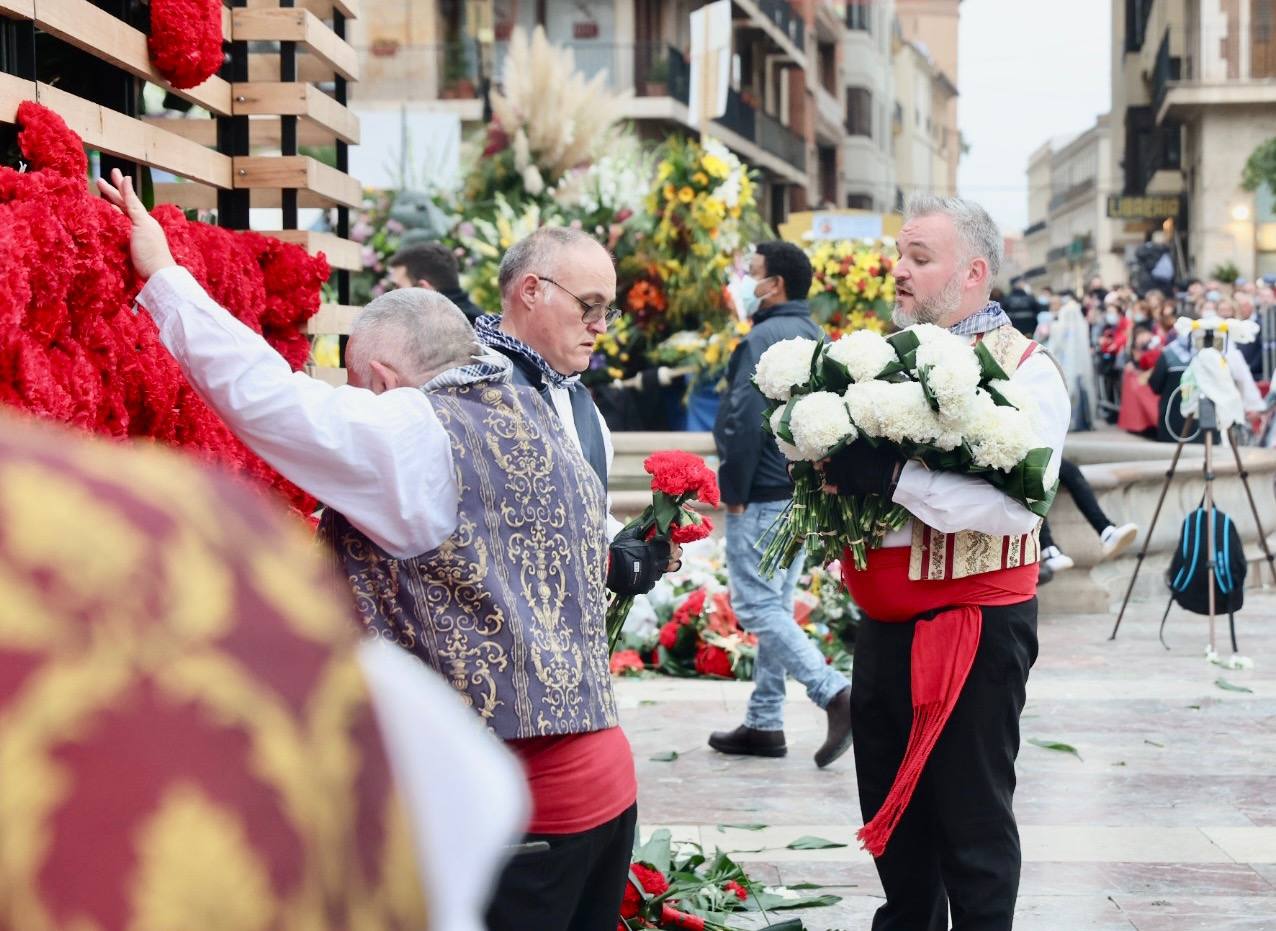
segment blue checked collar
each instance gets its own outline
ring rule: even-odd
[[[579,382],[580,374],[566,375],[558,372],[537,352],[528,345],[505,332],[500,327],[502,317],[498,315],[482,315],[475,320],[475,329],[480,342],[508,356],[518,356],[535,366],[545,384],[566,388],[570,388]]]
[[[964,336],[971,336],[986,333],[1003,326],[1011,325],[1012,321],[999,304],[992,300],[981,310],[965,318],[948,329],[954,334]]]

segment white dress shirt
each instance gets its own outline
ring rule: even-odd
[[[459,497],[453,472],[450,442],[425,393],[415,388],[399,388],[379,394],[348,386],[335,387],[292,369],[259,335],[214,302],[185,268],[171,267],[153,275],[137,298],[158,324],[160,337],[197,391],[246,445],[294,483],[340,513],[393,557],[406,558],[434,550],[456,529]]]
[[[904,465],[892,501],[905,507],[923,523],[943,533],[971,530],[995,536],[1017,536],[1031,532],[1039,518],[1019,502],[1004,494],[982,478],[950,472],[932,471],[919,462],[911,460]],[[1057,475],[1071,415],[1070,399],[1059,372],[1053,361],[1041,351],[1036,351],[1012,374],[1010,382],[1038,403],[1037,431],[1041,444],[1052,450],[1048,474]],[[900,529],[887,533],[883,547],[911,546],[912,521]]]

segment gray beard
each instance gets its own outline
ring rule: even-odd
[[[959,308],[961,300],[961,285],[956,274],[937,295],[924,299],[914,298],[914,307],[912,311],[906,311],[897,299],[892,312],[892,324],[901,329],[918,324],[937,324],[944,318],[949,316]]]

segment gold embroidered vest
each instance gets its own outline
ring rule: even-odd
[[[913,523],[909,571],[909,579],[915,581],[955,579],[1032,564],[1040,560],[1040,519],[1030,533],[1017,536],[995,536],[973,531],[961,531],[947,535],[914,519]],[[1036,351],[1043,351],[1037,343],[1029,339],[1012,326],[1006,325],[984,334],[982,341],[1005,372],[1011,374]]]
[[[319,532],[331,542],[354,591],[356,607],[366,627],[417,655],[451,682],[498,737],[508,739],[590,732],[618,725],[605,631],[607,540],[605,492],[597,476],[566,433],[557,416],[533,389],[505,383],[482,382],[428,391],[432,405],[450,440],[454,472],[460,495],[457,530],[436,550],[414,558],[393,559],[338,514],[326,513]]]

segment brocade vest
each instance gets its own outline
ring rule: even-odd
[[[326,511],[319,532],[332,545],[354,592],[357,610],[365,626],[415,654],[451,682],[489,727],[503,740],[590,732],[618,725],[605,632],[607,541],[605,526],[605,493],[595,473],[571,441],[549,405],[533,390],[507,383],[481,382],[426,391],[450,442],[455,479],[460,494],[457,528],[436,550],[412,558],[394,559],[338,514]]]
[[[955,579],[1032,564],[1040,561],[1040,529],[1042,521],[1038,520],[1031,532],[1017,536],[995,536],[971,530],[945,534],[919,521],[913,520],[909,579],[915,581]],[[1035,352],[1044,351],[1039,344],[1025,336],[1012,326],[1002,326],[983,335],[982,341],[1005,372],[1012,374]]]

